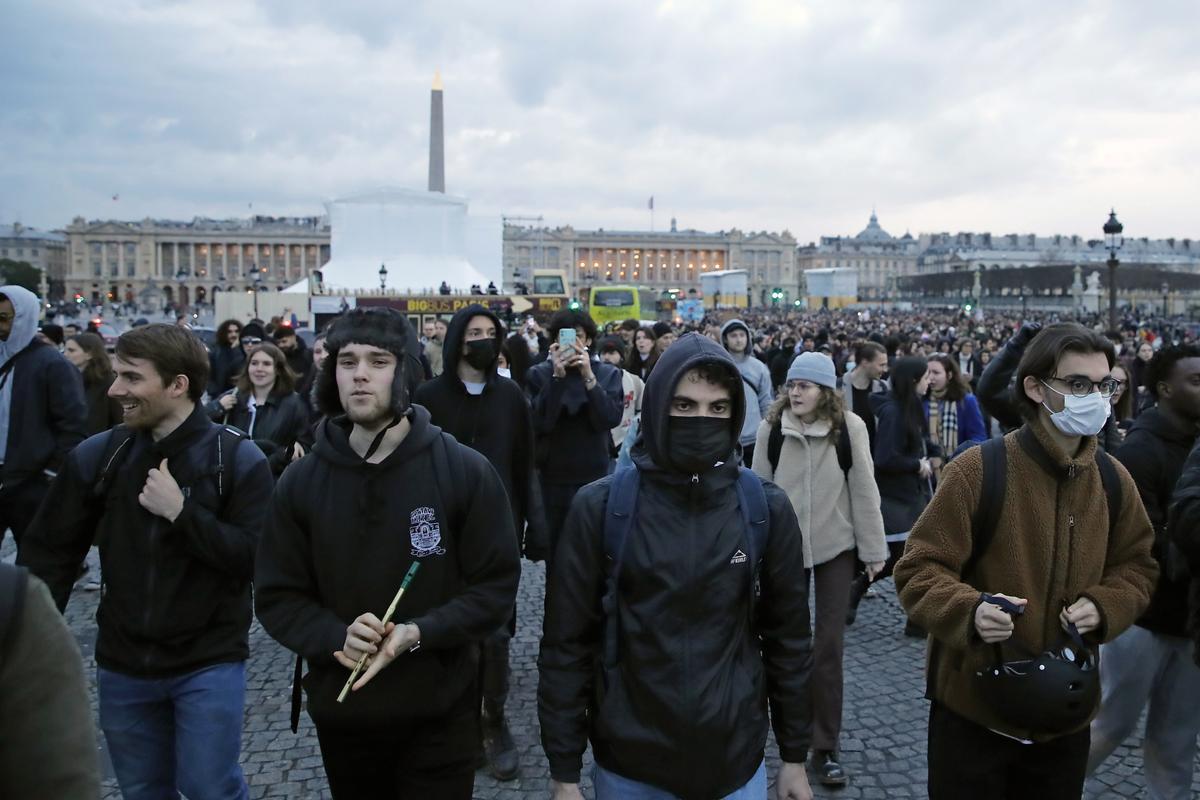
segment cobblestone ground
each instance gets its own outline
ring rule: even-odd
[[[833,790],[814,785],[817,798],[925,798],[926,770],[925,764],[927,703],[923,699],[923,642],[902,636],[903,619],[890,580],[865,599],[856,624],[848,630],[845,661],[846,686],[842,762],[852,777],[849,787]],[[247,670],[248,689],[242,760],[252,798],[328,798],[315,732],[305,716],[297,736],[289,730],[290,686],[293,663],[291,655],[270,639],[256,623],[251,632],[251,658]],[[519,629],[512,647],[512,685],[509,710],[511,727],[521,753],[521,777],[503,784],[481,771],[476,780],[475,797],[498,800],[548,796],[548,768],[541,749],[536,714],[536,655],[540,636],[544,567],[525,563],[519,601]],[[1088,785],[1089,798],[1143,797],[1139,732],[1114,753]],[[66,616],[90,666],[95,636],[94,613],[98,594],[76,588]],[[109,772],[104,799],[121,797]],[[779,765],[773,744],[767,755],[771,775]],[[0,554],[6,561],[13,558],[10,536]],[[1199,781],[1193,785],[1193,796],[1200,797]],[[584,792],[590,798],[590,781],[585,778]],[[90,688],[95,706],[95,682]],[[94,550],[89,558],[96,570]]]

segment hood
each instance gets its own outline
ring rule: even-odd
[[[1130,433],[1137,431],[1143,431],[1160,439],[1178,444],[1189,449],[1191,448],[1196,438],[1195,432],[1182,430],[1169,420],[1156,406],[1144,410],[1136,419],[1130,429]]]
[[[40,302],[35,294],[20,286],[14,285],[0,286],[0,294],[8,298],[14,306],[14,319],[8,341],[0,341],[0,366],[25,348],[36,338],[40,313]]]
[[[726,366],[735,377],[740,375],[737,366],[728,352],[710,339],[698,333],[687,333],[661,354],[645,385],[639,438],[634,447],[633,456],[640,469],[655,467],[661,470],[686,473],[672,464],[668,443],[668,427],[671,404],[678,381],[688,371],[702,364],[716,363]],[[745,415],[745,395],[743,382],[739,377],[733,399],[733,411],[729,432],[729,450],[732,455],[738,441]]]
[[[505,332],[504,327],[498,316],[483,305],[473,304],[460,310],[455,314],[447,327],[447,333],[442,344],[443,374],[452,376],[457,379],[457,365],[462,356],[462,349],[468,322],[473,317],[482,315],[492,320],[496,327],[495,341],[498,354],[503,343]],[[494,363],[488,374],[489,378],[496,374],[496,366]]]
[[[896,400],[890,391],[883,392],[874,392],[868,395],[868,401],[872,411],[877,418],[880,415],[881,411],[890,405],[896,405]]]
[[[369,464],[349,445],[349,436],[353,426],[344,415],[323,419],[317,428],[312,452],[317,456],[338,466],[368,470],[387,468],[411,458],[417,453],[427,448],[441,432],[440,428],[432,424],[429,412],[421,406],[411,406],[406,415],[412,428],[397,449],[379,464]]]
[[[727,348],[727,337],[730,332],[737,329],[740,329],[746,332],[748,342],[747,347],[747,353],[751,350],[753,346],[752,335],[748,325],[743,321],[739,319],[731,319],[721,326],[720,332],[721,344]]]

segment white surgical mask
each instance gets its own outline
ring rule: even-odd
[[[497,368],[498,375],[502,377],[511,379],[511,370],[508,368]]]
[[[1104,427],[1111,412],[1111,403],[1098,391],[1094,391],[1083,397],[1078,397],[1058,391],[1043,381],[1043,385],[1064,397],[1064,409],[1055,413],[1042,403],[1050,413],[1051,422],[1064,434],[1070,436],[1093,436],[1098,434]]]

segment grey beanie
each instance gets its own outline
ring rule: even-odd
[[[803,380],[832,389],[836,387],[837,380],[833,360],[827,355],[815,352],[805,352],[798,355],[793,361],[787,373],[787,381]]]

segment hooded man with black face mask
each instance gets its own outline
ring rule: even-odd
[[[418,387],[413,401],[429,410],[432,423],[485,456],[500,476],[510,500],[515,532],[527,558],[534,561],[544,558],[544,526],[534,521],[525,537],[526,521],[531,515],[531,495],[534,485],[533,462],[534,445],[530,407],[518,384],[497,374],[497,359],[506,331],[497,316],[481,305],[474,304],[458,311],[449,324],[443,347],[443,369],[439,377]],[[511,780],[517,776],[518,754],[503,713],[509,686],[509,642],[515,631],[515,606],[513,616],[484,642],[481,661],[483,698],[484,748],[493,772],[500,780]]]
[[[553,565],[539,663],[539,717],[556,799],[578,799],[582,755],[590,738],[596,764],[594,779],[597,799],[644,795],[653,789],[682,797],[720,797],[744,789],[746,796],[767,797],[767,779],[763,756],[770,721],[784,762],[776,778],[776,797],[799,800],[812,797],[804,767],[811,734],[810,694],[811,640],[802,538],[792,506],[782,490],[749,474],[766,496],[766,539],[752,539],[738,495],[745,492],[735,453],[745,411],[745,396],[737,366],[723,347],[698,334],[687,334],[663,354],[645,386],[640,435],[631,452],[637,472],[637,496],[618,555],[609,555],[610,488],[629,474],[623,471],[588,485],[575,496]],[[615,562],[620,570],[615,593],[608,595]]]

